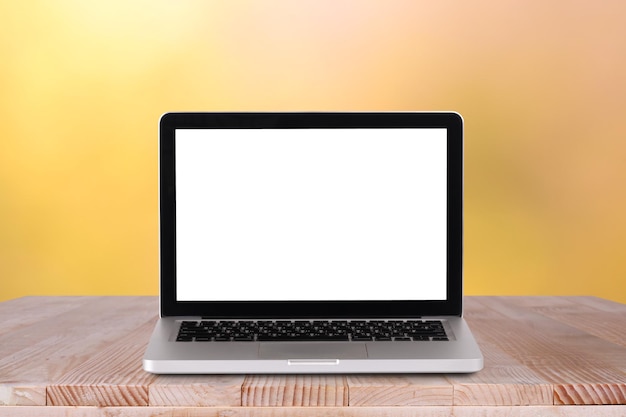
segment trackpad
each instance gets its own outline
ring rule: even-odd
[[[259,353],[260,358],[267,359],[363,359],[367,358],[367,351],[364,343],[358,343],[350,342],[346,343],[336,342],[331,342],[327,343],[321,342],[264,342],[260,344]]]

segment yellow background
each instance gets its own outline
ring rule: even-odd
[[[370,1],[364,0],[160,1],[30,1],[0,2],[0,301],[24,295],[158,294],[157,151],[157,120],[166,111],[257,110],[457,110],[466,120],[466,187],[465,286],[467,294],[591,294],[626,303],[626,24],[626,2],[621,0],[525,1]]]

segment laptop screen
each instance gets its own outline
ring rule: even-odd
[[[462,119],[457,113],[421,113],[411,112],[357,113],[167,113],[161,119],[159,127],[161,315],[198,315],[210,317],[253,316],[281,317],[366,316],[412,317],[416,315],[460,315],[462,310]]]
[[[176,129],[175,134],[176,231],[176,294],[179,301],[400,300],[406,299],[441,300],[446,299],[446,129],[407,129]]]

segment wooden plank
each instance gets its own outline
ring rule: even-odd
[[[156,319],[151,319],[145,323],[129,332],[121,332],[110,338],[108,345],[94,352],[89,359],[74,367],[47,388],[47,405],[100,406],[148,406],[148,386],[157,377],[142,370],[142,359],[147,342],[154,327]]]
[[[0,338],[4,339],[4,336],[12,334],[15,330],[39,322],[45,315],[49,317],[59,315],[67,311],[76,310],[89,303],[88,297],[54,297],[30,296],[11,300],[0,303],[0,330]]]
[[[0,384],[0,407],[12,405],[23,406],[46,406],[46,389],[44,384],[37,386],[30,386],[22,385],[18,382],[8,383]]]
[[[245,407],[262,406],[276,407],[281,406],[301,406],[305,407],[314,406],[343,406],[348,405],[348,387],[344,376],[336,375],[252,375],[246,377],[242,389],[241,405]]]
[[[206,375],[199,376],[179,375],[160,376],[149,385],[149,406],[186,406],[207,407],[242,406],[242,387],[245,377],[241,375],[235,375],[231,376],[225,375],[210,376]]]
[[[452,384],[443,377],[438,375],[350,375],[345,378],[349,388],[349,406],[383,406],[387,405],[402,406],[436,405],[449,406],[453,405],[453,396],[454,390]]]
[[[568,304],[562,304],[556,307],[552,305],[536,306],[531,309],[542,315],[556,320],[568,326],[585,332],[602,340],[626,347],[626,306],[621,304],[599,299],[592,297],[560,297]],[[582,401],[588,404],[626,404],[626,377],[623,384],[562,384],[555,387],[555,404],[576,404]],[[626,362],[620,354],[615,358],[611,352],[604,351],[603,358],[611,362],[626,375]],[[597,345],[585,347],[594,352],[598,351]],[[605,342],[601,346],[608,346]]]
[[[499,343],[503,326],[494,326],[495,322],[506,322],[510,328],[511,320],[499,317],[497,313],[487,307],[476,296],[465,300],[465,317],[485,357],[485,368],[478,373],[462,375],[447,375],[448,380],[454,385],[454,406],[500,405],[553,405],[553,388],[552,384],[540,376],[533,370],[510,355]]]
[[[0,345],[0,375],[7,377],[9,372],[6,366],[11,365],[22,364],[20,360],[21,356],[30,357],[37,357],[23,352],[26,349],[35,347],[43,341],[58,334],[59,323],[65,323],[67,317],[75,317],[80,310],[90,303],[82,297],[25,297],[0,303],[0,323],[0,337],[2,341]],[[31,368],[33,362],[23,364]]]
[[[484,296],[480,297],[469,297],[469,299],[475,303],[485,305],[497,299],[501,301],[506,301],[514,305],[523,309],[542,306],[550,306],[555,307],[571,305],[571,301],[565,297],[555,296],[502,296],[498,297],[490,296]]]
[[[155,297],[30,297],[9,302],[16,309],[8,321],[15,322],[15,318],[24,313],[29,317],[35,314],[34,306],[39,306],[37,321],[27,320],[23,326],[14,327],[9,335],[3,336],[0,346],[0,402],[9,405],[20,404],[26,401],[39,401],[41,406],[45,404],[47,386],[65,373],[92,357],[101,347],[105,346],[122,329],[130,330],[138,324],[134,319],[145,321],[147,317],[156,317],[158,305]],[[98,325],[94,332],[94,323]]]
[[[603,405],[607,404],[616,405],[621,405],[626,404],[626,388],[625,384],[562,384],[555,387],[555,404],[570,405],[583,404],[594,404]]]
[[[538,378],[536,383],[531,382],[536,379],[528,374],[529,370],[523,366],[513,366],[508,368],[504,367],[487,368],[487,371],[469,375],[457,375],[448,377],[454,387],[453,405],[458,406],[509,406],[552,405],[554,400],[553,386]]]
[[[592,297],[573,297],[565,299],[570,301],[566,304],[557,307],[550,305],[532,307],[532,310],[546,317],[548,317],[566,325],[570,326],[609,342],[623,346],[626,346],[626,305],[611,302],[604,300],[599,300]],[[601,301],[607,301],[603,304]]]
[[[626,304],[622,304],[617,302],[592,296],[577,296],[573,297],[557,297],[569,301],[573,304],[579,307],[579,311],[587,311],[591,308],[599,311],[603,311],[612,314],[621,314],[617,317],[625,320],[624,313],[626,310]]]
[[[622,347],[607,343],[603,340],[549,318],[527,308],[517,305],[520,298],[502,297],[490,297],[484,305],[511,320],[495,319],[490,322],[490,327],[500,334],[500,339],[492,339],[492,343],[497,344],[517,361],[533,370],[536,374],[554,385],[555,402],[570,401],[565,404],[614,404],[618,400],[626,385],[626,375],[623,370],[623,365],[626,361],[626,351]],[[579,386],[584,388],[571,392],[573,386]]]
[[[177,408],[167,407],[71,407],[66,406],[50,407],[11,407],[0,407],[0,417],[38,417],[42,415],[49,417],[176,417],[184,416],[189,417],[315,417],[323,416],[336,417],[499,417],[624,417],[626,413],[626,406],[578,406],[574,407],[538,406],[519,407],[513,406],[491,407],[449,407],[435,406],[413,407],[326,407],[322,408],[306,407],[272,407],[198,408],[184,407]]]
[[[54,315],[55,313],[75,309],[81,300],[78,296],[71,304],[57,297],[23,297],[0,303],[0,341],[0,360],[15,354],[12,348],[16,345],[11,342],[16,330],[40,321],[42,317],[42,308]],[[39,384],[23,384],[9,379],[0,367],[0,408],[0,412],[6,406],[16,405],[21,406],[46,406],[46,385],[44,381]]]

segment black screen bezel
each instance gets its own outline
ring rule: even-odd
[[[161,316],[197,316],[217,318],[258,318],[390,317],[394,318],[424,316],[460,316],[462,311],[463,197],[463,119],[457,112],[357,112],[255,113],[211,112],[207,113],[166,113],[161,117],[159,127],[160,281]],[[175,130],[187,128],[251,129],[356,128],[445,128],[447,133],[447,300],[348,301],[176,301],[176,245],[175,150]]]

